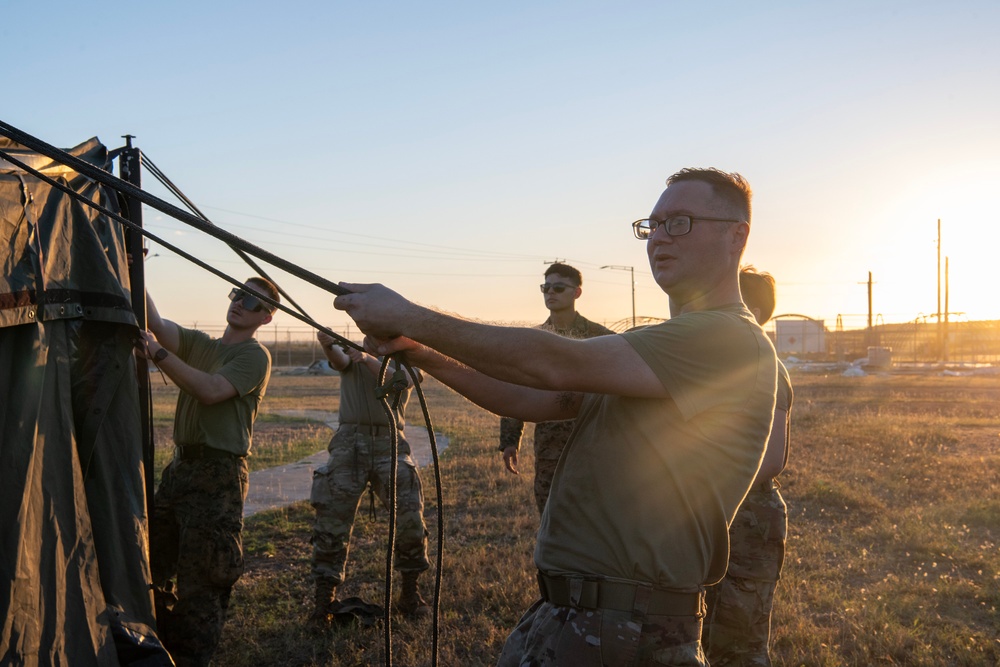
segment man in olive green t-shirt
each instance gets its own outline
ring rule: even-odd
[[[407,372],[399,379],[389,381],[387,400],[393,415],[391,420],[377,397],[382,359],[353,348],[342,348],[327,334],[319,332],[317,337],[331,366],[340,373],[339,426],[328,445],[329,459],[314,471],[310,500],[315,512],[311,541],[313,548],[311,566],[315,592],[310,622],[321,627],[345,611],[336,599],[336,590],[345,580],[349,546],[359,504],[367,487],[378,496],[384,507],[390,507],[390,492],[395,487],[396,518],[393,567],[401,573],[401,592],[394,605],[397,611],[411,617],[426,617],[432,611],[418,590],[418,578],[429,566],[427,554],[427,529],[423,514],[424,504],[421,479],[404,434],[405,411],[414,380]],[[392,444],[394,434],[397,441],[395,460]],[[394,460],[396,467],[395,482],[392,473]],[[416,370],[417,381],[423,378]]]
[[[755,476],[764,450],[774,410],[777,363],[773,346],[740,299],[738,270],[750,229],[750,188],[741,176],[712,169],[686,169],[672,175],[649,217],[632,223],[635,236],[644,241],[653,278],[669,298],[671,320],[624,334],[576,340],[533,329],[489,326],[451,316],[414,304],[381,285],[344,285],[351,292],[335,298],[334,307],[347,312],[368,336],[370,350],[380,355],[404,350],[409,360],[482,407],[503,415],[534,422],[577,418],[576,427],[559,462],[539,530],[535,554],[541,597],[525,614],[504,645],[498,665],[557,664],[707,665],[701,641],[705,586],[722,578],[728,557],[728,524]]]
[[[247,280],[243,288],[231,290],[226,330],[219,340],[162,318],[147,294],[149,332],[142,332],[144,353],[180,388],[174,423],[175,455],[163,472],[154,500],[154,512],[150,522],[150,555],[157,623],[162,641],[179,667],[208,666],[221,635],[231,590],[244,569],[241,541],[243,504],[248,490],[247,456],[251,448],[253,424],[269,378],[270,358],[268,351],[253,337],[259,327],[271,321],[275,307],[256,295],[279,301],[278,289],[268,280],[254,277]]]

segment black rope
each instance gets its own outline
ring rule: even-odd
[[[410,377],[416,392],[427,430],[433,460],[437,511],[437,534],[434,588],[432,608],[432,666],[437,667],[439,648],[439,620],[440,600],[443,566],[444,525],[443,514],[443,492],[436,439],[425,397],[420,386],[420,380],[415,369],[410,365],[402,353],[384,357],[378,377],[379,400],[393,428],[390,446],[391,463],[389,497],[389,549],[387,553],[385,576],[385,601],[384,638],[387,667],[391,667],[391,651],[392,637],[390,613],[393,574],[392,569],[393,555],[395,551],[395,538],[397,503],[398,444],[394,407],[390,408],[388,398],[391,388],[385,387],[388,364],[393,360],[398,368],[405,368]],[[395,397],[397,407],[400,399],[400,393],[396,392]]]
[[[388,545],[385,564],[384,619],[384,646],[386,667],[392,667],[392,642],[391,601],[393,574],[392,567],[395,550],[397,499],[398,448],[398,429],[393,410],[388,401],[388,391],[383,387],[392,354],[383,358],[377,380],[379,390],[376,394],[391,426],[390,449],[390,476],[388,494]]]
[[[0,157],[40,179],[73,198],[117,221],[132,230],[154,241],[191,262],[237,287],[252,293],[256,297],[298,320],[315,328],[338,340],[340,344],[363,350],[362,346],[352,341],[307,317],[300,314],[279,303],[267,295],[261,293],[237,279],[221,271],[168,242],[117,213],[88,199],[67,186],[51,178],[14,157],[6,151],[0,149]]]
[[[168,178],[148,156],[145,152],[140,149],[141,163],[145,167],[166,187],[196,215],[203,220],[208,221],[207,216]]]
[[[436,667],[438,663],[439,617],[440,599],[443,569],[444,524],[443,505],[443,490],[439,462],[439,455],[435,435],[425,397],[420,386],[415,369],[406,361],[405,356],[401,356],[400,360],[410,375],[415,387],[427,430],[431,449],[434,468],[434,473],[437,508],[437,537],[436,572],[434,583],[432,633],[432,666]]]

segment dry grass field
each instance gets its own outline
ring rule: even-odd
[[[796,389],[791,458],[780,482],[790,509],[790,539],[773,617],[773,657],[776,665],[1000,665],[1000,377],[872,376],[862,378],[792,375]],[[496,448],[497,420],[430,379],[424,386],[435,427],[451,439],[441,461],[445,532],[437,664],[452,666],[492,665],[509,630],[535,597],[532,551],[537,520],[530,493],[531,457],[524,455],[519,478],[504,472]],[[237,585],[216,664],[226,666],[288,665],[347,666],[385,663],[384,630],[347,627],[316,633],[303,623],[310,610],[308,577],[310,508],[304,503],[251,517],[244,532],[248,569]],[[388,517],[380,507],[373,522],[365,500],[357,521],[344,593],[381,603]],[[254,437],[257,461],[278,459],[322,446],[329,432],[307,423],[264,416]],[[275,378],[265,401],[265,413],[285,407],[336,409],[336,378]],[[432,623],[395,620],[392,626],[392,664],[411,666],[432,664]],[[432,549],[436,554],[437,506],[432,469],[423,470]],[[171,387],[157,390],[158,425],[168,429]],[[419,420],[418,406],[411,404],[410,423]],[[432,591],[432,572],[423,581],[425,593]]]

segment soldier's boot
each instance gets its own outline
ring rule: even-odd
[[[410,571],[402,573],[402,582],[401,593],[396,605],[396,610],[400,613],[407,616],[415,618],[421,618],[428,617],[432,614],[432,610],[430,606],[421,596],[418,589],[418,579],[421,572]]]
[[[336,581],[329,577],[316,577],[315,583],[314,600],[314,605],[313,610],[308,620],[311,624],[318,625],[327,625],[332,611],[332,606],[336,598]]]

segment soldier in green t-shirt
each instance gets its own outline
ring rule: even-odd
[[[159,635],[179,667],[208,665],[221,635],[231,590],[244,569],[241,538],[243,506],[248,487],[247,457],[251,448],[253,424],[270,376],[270,354],[254,337],[259,327],[271,321],[275,307],[254,296],[253,291],[279,301],[278,291],[270,281],[257,277],[248,279],[243,288],[231,290],[225,333],[217,339],[162,318],[147,294],[148,332],[142,332],[144,353],[180,388],[174,422],[175,456],[164,470],[154,500],[154,511],[150,524],[150,557]]]
[[[498,665],[559,664],[707,665],[701,643],[705,587],[722,579],[728,560],[728,525],[757,473],[769,434],[775,402],[777,363],[773,346],[740,299],[738,273],[750,229],[750,189],[743,177],[713,169],[686,169],[672,175],[649,217],[632,223],[635,236],[644,241],[652,276],[669,300],[670,320],[619,335],[577,340],[534,329],[490,326],[440,313],[413,303],[381,285],[343,285],[350,293],[335,298],[335,307],[348,313],[368,336],[367,348],[380,355],[404,349],[409,360],[485,409],[533,422],[576,418],[577,424],[558,464],[537,537],[535,555],[541,598],[527,611],[506,642]]]
[[[312,574],[315,588],[314,605],[309,621],[322,626],[343,609],[336,599],[336,588],[344,582],[350,540],[358,507],[367,487],[378,496],[383,505],[388,507],[392,476],[392,440],[394,428],[397,441],[395,556],[394,566],[401,574],[401,593],[395,604],[397,610],[410,617],[428,616],[432,611],[418,590],[418,577],[430,567],[427,555],[427,531],[423,513],[424,504],[420,476],[403,433],[406,406],[412,387],[412,378],[404,372],[387,397],[394,416],[390,420],[376,394],[382,360],[353,348],[342,348],[327,334],[319,332],[317,337],[331,366],[340,373],[339,426],[328,445],[329,459],[314,471],[310,498],[315,514],[312,536]]]

